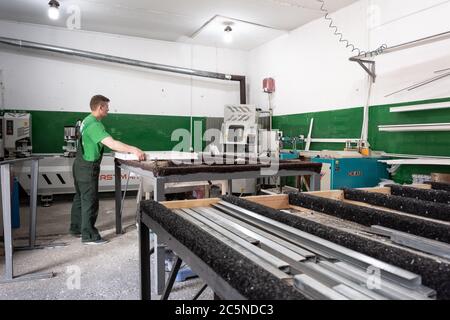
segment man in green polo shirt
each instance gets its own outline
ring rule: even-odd
[[[101,237],[95,226],[99,205],[98,190],[100,167],[105,145],[114,151],[135,154],[140,161],[145,160],[145,154],[140,149],[125,144],[113,139],[106,131],[101,121],[108,113],[110,100],[104,96],[96,95],[90,101],[91,114],[84,119],[80,128],[80,136],[77,155],[73,167],[73,174],[76,193],[73,202],[71,213],[71,220],[70,233],[75,236],[81,236],[83,244],[98,244],[107,243]]]

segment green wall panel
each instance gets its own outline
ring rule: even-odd
[[[433,123],[450,122],[450,109],[446,109],[399,113],[390,113],[390,107],[414,105],[427,103],[450,102],[450,98],[422,101],[416,101],[398,104],[374,106],[370,107],[369,138],[373,150],[384,151],[391,153],[443,156],[450,156],[450,132],[387,133],[378,131],[378,125]],[[171,141],[172,131],[181,128],[189,131],[191,118],[187,116],[164,116],[121,114],[111,114],[102,122],[114,138],[142,149],[156,151],[171,150],[180,141]],[[307,136],[311,118],[314,118],[313,138],[358,138],[361,133],[363,110],[362,106],[348,109],[279,116],[275,116],[273,120],[273,127],[282,130],[285,136],[297,136],[301,134]],[[33,153],[62,153],[64,125],[74,125],[78,119],[82,119],[89,113],[70,112],[28,111],[32,114]],[[435,172],[450,173],[450,167],[426,166],[402,166],[394,177],[396,181],[403,183],[412,183],[412,174],[428,174]],[[343,150],[344,144],[312,143],[312,150]],[[201,122],[203,134],[206,121],[206,117],[196,117],[191,120]],[[205,147],[203,140],[200,146]]]
[[[397,133],[389,132],[378,132],[378,125],[414,124],[437,123],[450,123],[450,109],[441,109],[422,111],[394,113],[389,112],[391,107],[413,105],[418,104],[449,101],[450,107],[450,98],[448,99],[430,100],[426,101],[414,102],[407,104],[401,104],[371,107],[369,113],[370,117],[369,134],[369,140],[375,150],[381,150],[390,153],[423,155],[446,156],[450,156],[450,132],[401,132]]]
[[[144,150],[151,151],[160,151],[171,150],[180,141],[171,141],[172,132],[177,129],[183,129],[190,130],[190,117],[172,116],[136,115],[126,114],[110,114],[102,121],[108,132],[116,139],[128,144],[134,145]],[[65,125],[74,125],[78,119],[83,119],[89,113],[67,112],[35,111],[29,111],[32,116],[32,127],[33,153],[62,153],[64,129]],[[196,117],[192,120],[202,122],[202,132],[204,131],[206,118]]]
[[[450,109],[441,109],[421,111],[394,113],[389,112],[391,107],[396,107],[432,103],[449,102],[450,106],[450,98],[426,100],[405,103],[371,107],[369,113],[370,117],[369,132],[369,140],[374,150],[381,150],[389,153],[440,156],[450,156],[450,132],[401,132],[397,133],[389,132],[378,132],[378,125],[414,124],[437,123],[450,123]],[[400,183],[413,183],[412,174],[450,173],[450,167],[446,166],[401,166],[395,175],[393,179]]]
[[[391,113],[389,108],[394,107],[443,102],[450,102],[450,97],[441,99],[426,100],[387,105],[372,106],[369,110],[369,141],[373,150],[384,151],[389,153],[443,156],[450,156],[450,132],[422,132],[398,133],[378,132],[378,126],[382,125],[437,123],[450,123],[450,109],[440,109],[423,111],[396,113]],[[356,108],[281,116],[274,117],[274,128],[282,130],[285,136],[308,135],[310,119],[314,117],[313,138],[358,138],[361,133],[363,113],[363,107]],[[429,174],[433,172],[450,173],[450,168],[443,166],[402,166],[393,178],[399,183],[412,183],[412,174]],[[311,150],[343,150],[344,144],[312,143]]]
[[[31,114],[32,128],[32,133],[33,153],[63,153],[64,137],[64,126],[71,125],[75,125],[78,119],[82,119],[88,115],[88,113],[70,112],[59,112],[37,111],[26,111]]]
[[[307,136],[309,131],[311,118],[314,118],[314,122],[312,134],[312,138],[359,138],[361,134],[363,112],[363,108],[351,108],[347,109],[291,115],[281,116],[275,116],[273,122],[273,127],[282,131],[284,135],[291,137],[301,135]],[[313,143],[310,150],[342,150],[345,144],[318,143]]]

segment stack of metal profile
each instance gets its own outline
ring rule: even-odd
[[[216,238],[222,241],[277,277],[281,281],[286,281],[292,285],[305,296],[311,299],[350,300],[427,300],[436,298],[436,291],[423,285],[421,276],[357,252],[263,216],[227,202],[222,201],[209,207],[203,207],[173,210],[175,213],[206,231]]]

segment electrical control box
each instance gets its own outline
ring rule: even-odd
[[[5,113],[3,121],[3,138],[5,158],[20,158],[27,157],[31,156],[32,149],[31,130],[31,115],[28,113]]]

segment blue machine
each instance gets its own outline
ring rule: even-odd
[[[355,188],[376,187],[381,181],[381,179],[389,179],[389,174],[387,168],[387,164],[378,162],[382,158],[373,158],[369,157],[367,158],[315,158],[311,159],[312,162],[330,164],[330,187],[321,185],[321,190],[332,190],[344,188]]]
[[[299,159],[300,156],[298,151],[283,151],[281,152],[280,153],[280,160],[290,160]]]
[[[16,229],[20,228],[20,209],[19,188],[19,183],[17,178],[13,178],[13,185],[11,199],[11,225],[12,229]]]

